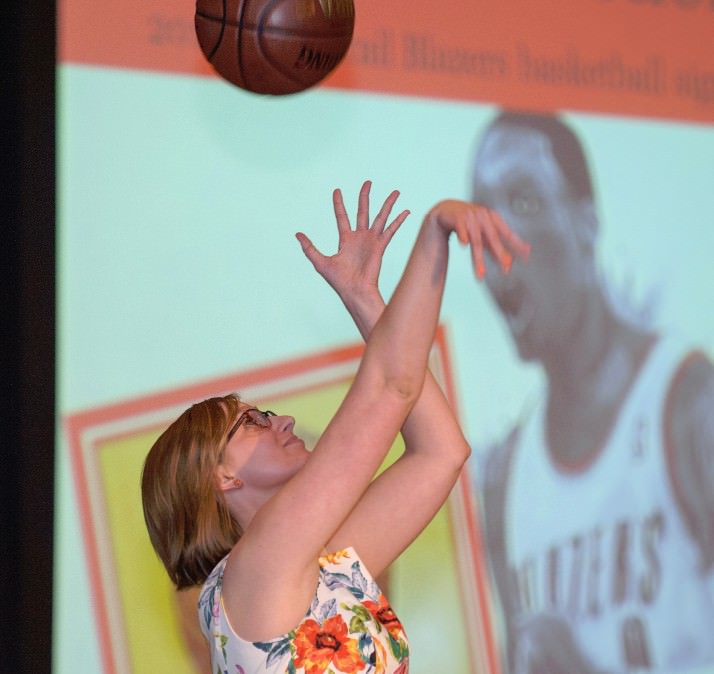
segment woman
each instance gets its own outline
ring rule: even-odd
[[[426,365],[437,324],[447,268],[449,235],[455,231],[462,244],[470,244],[477,277],[485,275],[484,249],[507,271],[514,254],[525,258],[528,249],[493,211],[460,201],[441,201],[427,214],[402,277],[386,309],[376,286],[384,248],[409,213],[405,210],[386,226],[399,192],[391,192],[371,225],[369,221],[369,181],[359,193],[356,227],[352,230],[339,189],[332,194],[339,236],[338,253],[324,257],[303,233],[296,235],[306,256],[339,295],[367,341],[360,367],[345,398],[311,453],[293,433],[294,419],[258,410],[235,396],[208,400],[191,407],[157,440],[146,460],[142,480],[144,511],[152,543],[178,588],[204,583],[199,603],[199,619],[210,646],[213,672],[265,672],[407,672],[409,648],[404,630],[374,580],[425,527],[446,499],[470,451],[455,418]],[[401,428],[406,451],[389,469],[372,479]]]

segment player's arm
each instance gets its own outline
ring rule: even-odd
[[[517,614],[517,599],[508,565],[505,542],[506,532],[505,507],[511,459],[518,439],[519,429],[515,428],[504,441],[494,445],[484,452],[484,459],[479,467],[477,487],[480,498],[482,527],[490,574],[497,597],[497,605],[500,609],[504,628],[503,656],[512,664],[505,671],[513,671],[512,662],[516,643],[515,622]]]
[[[702,354],[693,354],[684,364],[671,389],[665,428],[671,429],[667,441],[671,449],[669,453],[673,483],[687,523],[700,551],[700,565],[702,573],[714,573],[714,414],[714,364]]]

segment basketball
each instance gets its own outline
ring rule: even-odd
[[[302,91],[320,82],[340,63],[347,51],[352,39],[355,15],[353,0],[196,0],[195,30],[202,52],[220,76],[229,82],[245,90],[260,94],[285,95]]]

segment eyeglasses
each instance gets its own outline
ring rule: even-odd
[[[277,415],[270,410],[262,411],[256,408],[249,408],[242,413],[232,427],[227,436],[226,442],[229,441],[241,425],[252,426],[265,429],[269,428],[271,424],[269,417]]]

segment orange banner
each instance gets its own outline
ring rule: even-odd
[[[544,110],[570,109],[714,123],[714,0],[581,0],[567,3],[560,0],[451,0],[441,3],[412,0],[356,0],[356,31],[347,57],[321,86],[344,89],[494,103],[510,107]],[[59,0],[59,60],[65,62],[209,76],[216,76],[198,48],[193,25],[194,4],[189,0]]]

